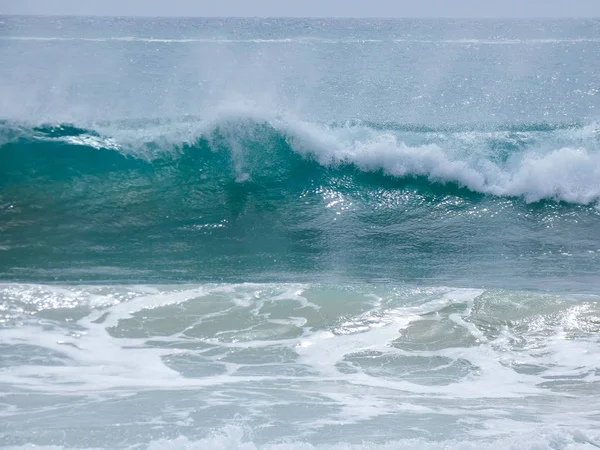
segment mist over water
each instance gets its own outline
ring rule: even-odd
[[[217,449],[592,448],[600,447],[599,423],[600,221],[600,22],[591,20],[529,21],[49,18],[0,16],[0,186],[0,444],[17,448],[213,448]]]

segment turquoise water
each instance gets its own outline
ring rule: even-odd
[[[492,21],[50,18],[0,17],[0,150],[0,444],[20,448],[33,445],[66,448],[364,449],[423,448],[594,448],[599,446],[600,216],[600,21]]]

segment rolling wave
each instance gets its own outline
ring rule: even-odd
[[[1,183],[32,181],[42,176],[52,179],[83,174],[114,174],[131,170],[156,172],[163,171],[174,177],[193,178],[202,170],[204,182],[282,183],[293,181],[302,189],[316,179],[350,177],[357,186],[366,181],[376,183],[417,181],[422,187],[445,187],[499,197],[519,197],[529,203],[547,200],[586,205],[596,204],[600,198],[600,143],[595,125],[567,124],[529,124],[493,129],[458,127],[434,128],[416,125],[358,122],[320,124],[294,120],[239,117],[224,117],[206,122],[190,120],[174,124],[167,133],[163,124],[141,122],[142,129],[112,124],[113,135],[67,124],[30,127],[4,123],[0,132]],[[111,124],[104,124],[101,129],[110,130]]]

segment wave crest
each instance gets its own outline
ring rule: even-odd
[[[283,181],[300,168],[307,180],[314,177],[316,171],[328,170],[332,176],[350,172],[375,173],[400,180],[420,178],[431,184],[445,185],[453,184],[476,193],[502,197],[521,197],[527,202],[551,200],[588,205],[600,201],[600,156],[596,125],[578,126],[524,126],[520,129],[441,129],[393,124],[376,124],[356,122],[343,124],[319,124],[290,119],[229,116],[206,122],[193,120],[172,124],[146,124],[142,127],[104,126],[102,133],[65,125],[30,128],[17,128],[4,124],[0,158],[11,161],[13,175],[19,171],[30,174],[36,165],[47,165],[68,154],[68,164],[75,164],[79,171],[97,171],[98,167],[88,163],[110,160],[109,170],[132,166],[131,158],[115,163],[116,154],[99,157],[97,150],[109,150],[154,166],[169,164],[184,172],[197,171],[198,165],[217,164],[219,170],[229,172],[234,181]]]
[[[581,204],[589,204],[600,200],[600,153],[581,147],[563,147],[548,151],[538,148],[507,154],[497,162],[499,154],[491,154],[491,149],[485,147],[485,142],[477,142],[470,155],[466,155],[458,149],[445,149],[434,143],[415,146],[407,145],[397,134],[383,133],[361,140],[340,141],[304,127],[296,147],[300,152],[313,154],[322,165],[331,164],[350,163],[365,171],[381,171],[393,177],[425,177],[432,183],[455,183],[474,192],[505,197],[523,197],[528,203],[549,199]]]

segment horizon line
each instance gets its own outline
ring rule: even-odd
[[[257,16],[235,15],[224,16],[218,15],[156,15],[118,14],[114,15],[96,14],[76,14],[66,13],[62,14],[10,13],[4,13],[0,12],[0,17],[36,17],[61,18],[65,17],[74,18],[108,18],[173,19],[300,19],[307,20],[312,19],[345,20],[600,20],[600,15],[596,16],[497,16],[441,16],[437,17],[429,16],[330,16],[322,15],[308,16],[262,15]]]

